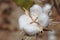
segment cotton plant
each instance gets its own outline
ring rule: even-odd
[[[32,35],[36,34],[40,32],[43,32],[43,29],[47,27],[49,23],[49,17],[48,13],[50,10],[51,6],[50,5],[46,5],[43,7],[42,7],[37,4],[33,5],[30,9],[30,12],[24,8],[23,9],[25,10],[25,14],[24,14],[20,16],[18,22],[19,20],[19,25],[20,29],[25,31],[27,34]]]

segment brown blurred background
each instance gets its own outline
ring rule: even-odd
[[[45,32],[41,37],[37,37],[37,38],[34,36],[28,36],[24,35],[24,32],[19,30],[18,21],[19,16],[23,14],[24,14],[24,10],[21,8],[24,7],[29,10],[29,9],[33,4],[38,3],[39,5],[40,0],[0,0],[0,40],[48,40],[48,38],[47,33],[49,32]],[[58,1],[54,0],[56,1],[54,6],[52,10],[53,13],[52,14],[51,18],[55,20],[53,21],[57,21],[60,22],[60,10],[59,12],[60,7],[59,4],[60,6],[59,1],[59,0]],[[49,28],[55,30],[56,34],[55,32],[55,35],[57,39],[58,40],[60,40],[60,24],[57,24],[53,25],[53,24],[49,26]],[[55,1],[53,0],[54,1],[49,0],[44,0],[49,3],[51,3]]]

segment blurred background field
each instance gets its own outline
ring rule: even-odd
[[[24,35],[24,32],[19,30],[19,26],[18,26],[18,19],[20,15],[24,14],[23,6],[24,7],[29,10],[29,8],[36,2],[40,0],[14,0],[12,1],[12,0],[10,0],[10,2],[7,3],[8,4],[8,7],[6,6],[6,4],[2,4],[2,5],[0,5],[0,6],[3,6],[2,9],[0,9],[1,11],[0,11],[0,15],[1,17],[0,17],[0,24],[2,19],[3,20],[3,18],[5,18],[6,17],[10,21],[10,24],[7,24],[8,26],[5,25],[3,28],[5,29],[5,28],[8,28],[9,29],[9,31],[5,31],[5,30],[0,30],[0,40],[36,40],[36,37],[35,36],[26,36],[26,35]],[[53,25],[53,24],[48,27],[55,30],[56,31],[56,34],[55,33],[57,40],[60,40],[60,24]],[[54,21],[57,21],[60,22],[60,16],[56,10],[55,7],[53,8],[53,13],[52,16],[51,16],[53,19],[56,19]],[[2,12],[3,12],[4,8],[6,7],[7,8],[11,7],[12,10],[9,16],[7,14],[6,15],[2,15]],[[38,37],[37,40],[47,40],[49,38],[47,37],[47,32],[46,32],[42,35],[42,37]],[[58,0],[60,4],[60,0]],[[8,0],[7,0],[8,1]],[[4,6],[5,5],[5,6]],[[1,7],[0,7],[1,8]],[[2,10],[3,9],[3,10]]]

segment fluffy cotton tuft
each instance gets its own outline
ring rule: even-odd
[[[37,16],[42,12],[41,7],[37,4],[33,5],[30,9],[30,13],[35,16]]]
[[[24,15],[26,14],[22,15],[19,17],[19,21],[18,19],[20,29],[23,29],[25,25],[26,25],[31,22],[32,22],[30,18],[26,15]]]
[[[44,12],[48,11],[49,12],[51,8],[51,5],[49,4],[45,4],[44,8]]]
[[[43,8],[44,13],[49,14],[49,16],[53,15],[52,14],[51,9],[52,6],[49,4],[45,4],[45,6]],[[49,13],[49,12],[50,12],[51,13]]]
[[[39,32],[41,32],[37,29],[38,25],[35,23],[31,24],[27,24],[24,29],[25,29],[25,32],[30,35],[33,35]]]
[[[41,24],[43,28],[46,28],[48,26],[49,22],[49,16],[44,13],[43,13],[39,15],[38,20],[40,24]]]

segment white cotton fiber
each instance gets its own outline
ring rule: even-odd
[[[48,26],[49,22],[49,16],[44,13],[43,13],[39,15],[38,20],[40,24],[40,26],[41,24],[43,28],[46,28]]]
[[[31,15],[36,16],[37,16],[42,12],[41,7],[37,4],[33,5],[30,9],[30,11]]]
[[[25,15],[21,15],[19,18],[19,21],[18,19],[20,29],[23,29],[25,25],[30,23],[31,21],[32,20],[28,17],[30,16],[28,16],[24,14]]]
[[[25,29],[25,32],[30,35],[33,35],[39,32],[41,32],[37,29],[38,25],[35,23],[31,24],[27,24],[24,29]]]
[[[44,9],[43,7],[45,13],[47,10],[49,12],[51,8],[51,5],[49,4],[45,4]]]
[[[52,6],[49,4],[45,4],[45,6],[43,8],[44,13],[48,14],[50,17],[52,15],[51,8]],[[49,14],[49,12],[50,12],[50,13]]]

